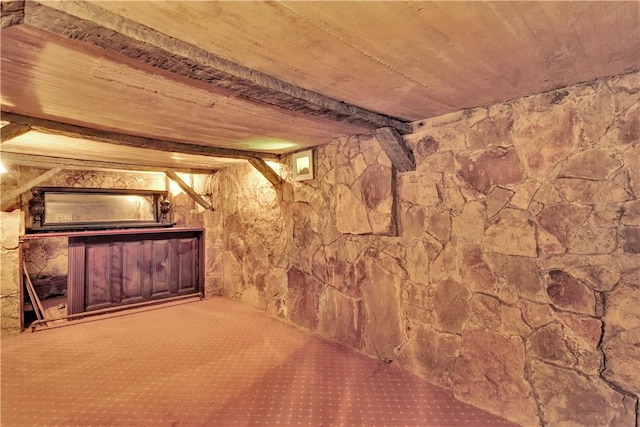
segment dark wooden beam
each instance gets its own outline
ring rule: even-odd
[[[275,186],[282,183],[282,179],[263,159],[257,158],[247,160],[250,164],[264,176],[271,184]]]
[[[35,167],[56,167],[60,166],[64,169],[83,170],[121,170],[163,173],[168,170],[194,174],[211,174],[216,170],[187,168],[173,168],[134,163],[126,163],[110,162],[76,159],[25,154],[2,151],[1,154],[2,159],[11,163]],[[143,162],[143,159],[138,160]]]
[[[278,155],[274,154],[206,146],[137,136],[101,130],[16,114],[2,111],[2,119],[12,123],[30,126],[34,131],[113,144],[117,145],[163,151],[214,157],[221,157],[243,159],[247,160],[252,158],[279,159]]]
[[[193,199],[204,208],[208,210],[214,211],[215,209],[199,194],[194,190],[178,176],[175,172],[171,171],[166,171],[165,174]]]
[[[10,123],[0,128],[0,142],[5,142],[24,134],[31,130],[30,126],[16,123]]]
[[[25,23],[54,34],[85,42],[161,69],[198,81],[229,90],[242,99],[271,105],[308,115],[373,129],[381,127],[392,127],[404,134],[411,133],[413,129],[409,123],[331,98],[310,90],[304,89],[266,74],[223,59],[198,47],[167,35],[101,8],[99,2],[69,1],[56,2],[55,8],[44,3],[29,2],[25,6]]]
[[[415,160],[413,154],[404,141],[402,137],[395,129],[386,127],[374,130],[373,134],[387,155],[398,172],[404,172],[416,170]]]
[[[22,24],[24,21],[24,15],[25,1],[2,1],[0,4],[0,28],[4,29],[12,26]]]

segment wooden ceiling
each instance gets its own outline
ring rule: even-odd
[[[16,161],[26,155],[191,169],[214,169],[248,159],[282,154],[331,142],[336,137],[366,133],[385,126],[403,134],[410,133],[414,121],[473,107],[495,103],[640,68],[640,2],[332,2],[52,1],[40,2],[2,1],[1,60],[1,103],[4,122],[28,124],[33,130],[0,145],[4,157]]]

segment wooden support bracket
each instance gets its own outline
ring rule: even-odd
[[[52,169],[33,179],[20,187],[8,193],[3,195],[0,201],[0,206],[3,210],[8,203],[12,201],[16,197],[28,191],[33,187],[36,186],[50,178],[62,170],[64,168],[61,166]]]
[[[195,201],[204,208],[211,211],[215,210],[209,203],[178,176],[175,172],[171,171],[165,171],[166,176],[173,181],[186,193]]]
[[[398,172],[416,171],[415,160],[413,154],[404,141],[401,135],[395,129],[388,127],[385,127],[376,129],[372,132],[380,145],[387,155]]]
[[[282,179],[263,159],[259,158],[254,158],[248,160],[250,164],[264,176],[271,184],[275,186],[282,183]]]
[[[10,123],[0,128],[0,142],[5,142],[19,136],[24,134],[30,131],[31,127],[27,125],[15,123]]]

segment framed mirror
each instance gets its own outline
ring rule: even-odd
[[[170,208],[167,198],[168,193],[148,190],[110,189],[76,188],[58,187],[38,187],[32,189],[33,197],[30,202],[30,212],[33,218],[33,228],[40,231],[53,230],[73,230],[135,227],[166,226],[171,226],[168,215]]]

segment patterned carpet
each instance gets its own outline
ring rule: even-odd
[[[221,298],[162,306],[140,312],[3,338],[1,352],[1,426],[22,426],[383,426],[509,426],[513,424],[453,399],[451,392],[432,385],[398,368],[313,336],[240,303]]]

